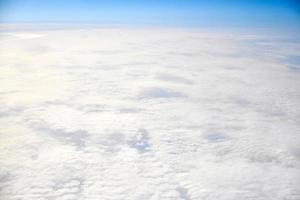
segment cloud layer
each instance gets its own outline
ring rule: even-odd
[[[295,200],[300,198],[300,122],[300,76],[298,72],[300,51],[296,36],[292,34],[269,34],[262,32],[255,33],[235,31],[221,32],[210,30],[147,28],[85,28],[79,29],[35,29],[22,32],[10,30],[1,33],[0,44],[0,199],[7,200],[57,199],[61,200],[82,199],[152,199],[211,200],[220,199]]]

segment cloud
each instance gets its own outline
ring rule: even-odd
[[[140,99],[144,99],[161,98],[180,98],[186,96],[183,93],[171,90],[171,89],[156,87],[151,87],[149,88],[144,88],[139,92],[138,96]]]
[[[130,147],[134,148],[140,152],[142,152],[142,153],[150,150],[149,137],[147,130],[143,129],[142,129],[138,131],[138,135],[137,135],[133,138],[127,142]]]
[[[259,31],[251,32],[183,29],[151,28],[85,27],[79,30],[75,27],[70,29],[58,27],[54,30],[33,28],[18,32],[6,30],[6,36],[1,37],[0,84],[0,200],[22,199],[27,200],[113,199],[192,200],[201,199],[210,200],[261,199],[268,200],[299,199],[300,145],[299,131],[300,101],[299,79],[296,70],[287,70],[288,65],[296,67],[297,63],[284,60],[288,55],[295,55],[299,52],[297,40],[288,41],[296,36],[292,34],[267,34]]]
[[[224,133],[218,132],[209,132],[211,133],[207,133],[205,137],[205,138],[211,142],[221,142],[225,140],[226,139],[227,139],[226,135]]]
[[[160,73],[159,75],[158,73],[156,77],[160,80],[172,82],[178,83],[189,84],[193,84],[193,82],[192,81],[179,76],[178,76],[164,73]]]

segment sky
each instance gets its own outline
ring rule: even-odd
[[[108,24],[112,23],[121,24],[140,24],[144,25],[151,24],[189,25],[222,26],[292,26],[299,26],[300,22],[300,5],[299,1],[293,0],[213,0],[206,1],[196,0],[97,0],[42,0],[0,0],[0,22],[4,23],[27,22],[48,22],[63,23],[67,22],[78,23],[103,23]]]

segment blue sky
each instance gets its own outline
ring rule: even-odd
[[[0,0],[0,18],[1,22],[43,22],[102,23],[108,24],[112,23],[119,24],[138,24],[147,25],[158,24],[162,25],[167,24],[173,25],[220,26],[286,26],[299,26],[300,22],[300,3],[296,0],[208,0],[204,1],[198,0]]]

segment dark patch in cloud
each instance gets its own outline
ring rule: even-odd
[[[78,130],[70,132],[66,131],[62,129],[54,129],[42,124],[37,124],[39,125],[30,126],[34,129],[43,132],[47,133],[52,137],[59,141],[64,143],[69,144],[76,147],[77,149],[81,149],[85,147],[86,142],[88,138],[88,135],[86,131],[84,130]]]
[[[4,108],[0,108],[0,118],[2,117],[6,117],[19,114],[20,113],[24,111],[24,108],[22,107],[2,107]]]
[[[185,97],[185,95],[183,93],[174,91],[169,89],[156,87],[152,87],[148,88],[144,88],[144,89],[140,91],[139,95],[138,95],[140,99],[144,99],[159,98],[178,98]]]
[[[44,106],[55,105],[69,105],[69,101],[68,103],[65,101],[59,100],[56,100],[52,101],[44,101],[43,104]]]
[[[241,67],[227,66],[223,68],[227,70],[238,71],[245,71],[245,69]]]
[[[120,132],[114,132],[106,136],[102,136],[95,141],[96,145],[99,146],[99,145],[103,148],[108,152],[112,152],[113,153],[117,152],[121,150],[122,146],[126,144],[125,139],[126,139],[124,134]]]
[[[205,137],[208,141],[215,143],[216,142],[222,142],[226,140],[227,138],[227,137],[224,133],[220,132],[210,132],[206,134]]]
[[[300,72],[300,66],[288,66],[288,69],[293,71],[296,72]]]
[[[164,73],[160,73],[162,74],[157,74],[156,78],[163,81],[173,82],[178,83],[189,84],[193,84],[193,81],[183,78],[183,77],[170,74]]]
[[[183,52],[169,51],[168,54],[171,55],[179,56],[188,57],[195,57],[199,56],[199,53],[191,52]]]
[[[8,182],[12,178],[10,173],[6,171],[5,172],[1,171],[0,172],[0,185],[1,185],[6,182]],[[0,190],[1,192],[1,188],[0,186]]]
[[[182,187],[179,187],[176,189],[180,196],[179,195],[180,199],[185,200],[191,200],[191,198],[188,193],[188,190],[187,189]]]
[[[154,62],[148,62],[142,61],[139,61],[135,62],[124,63],[120,66],[141,66],[142,67],[143,66],[154,65],[158,63]]]
[[[16,176],[11,174],[11,172],[5,170],[5,171],[1,169],[0,170],[0,200],[1,198],[2,191],[4,194],[4,191],[8,191],[9,190],[11,185],[13,184],[16,179]]]
[[[51,196],[55,198],[55,199],[58,198],[64,199],[65,196],[71,196],[69,195],[76,196],[78,199],[79,194],[83,191],[83,186],[84,180],[81,178],[73,178],[69,179],[56,181],[56,184],[52,187],[53,192]]]
[[[121,144],[123,144],[125,141],[125,135],[122,133],[119,132],[115,132],[111,134],[107,137],[107,144],[110,146]]]
[[[83,148],[85,147],[86,139],[88,136],[86,132],[87,131],[82,130],[78,130],[73,132],[65,132],[64,130],[58,129],[59,130],[52,131],[51,135],[59,140],[64,142],[67,143],[74,145],[79,149]]]
[[[293,154],[296,158],[300,160],[300,148],[294,148],[293,150]]]
[[[135,108],[122,108],[118,110],[120,111],[118,112],[123,113],[137,113],[143,110]]]
[[[280,164],[281,162],[279,157],[278,159],[278,155],[274,153],[268,153],[261,151],[257,151],[259,152],[253,152],[248,156],[250,157],[248,157],[251,162],[262,163],[276,163]]]
[[[256,111],[262,114],[262,115],[274,117],[278,118],[282,118],[287,117],[287,113],[283,111],[279,108],[274,106],[274,107],[267,109],[269,108],[263,107],[257,108]]]
[[[285,56],[287,57],[283,59],[283,63],[289,64],[287,65],[288,69],[294,72],[300,72],[300,56],[298,55],[292,55],[288,56]]]
[[[127,144],[132,148],[136,149],[138,152],[143,153],[144,153],[150,150],[149,137],[148,131],[144,129],[140,129],[135,137],[128,141]]]
[[[107,111],[105,108],[105,106],[101,104],[86,104],[88,105],[81,106],[80,105],[79,110],[82,110],[87,113],[91,113],[95,112],[95,113]]]
[[[237,98],[235,102],[239,105],[243,107],[247,107],[247,106],[251,105],[251,102],[248,100],[244,98],[238,98],[238,100]]]

